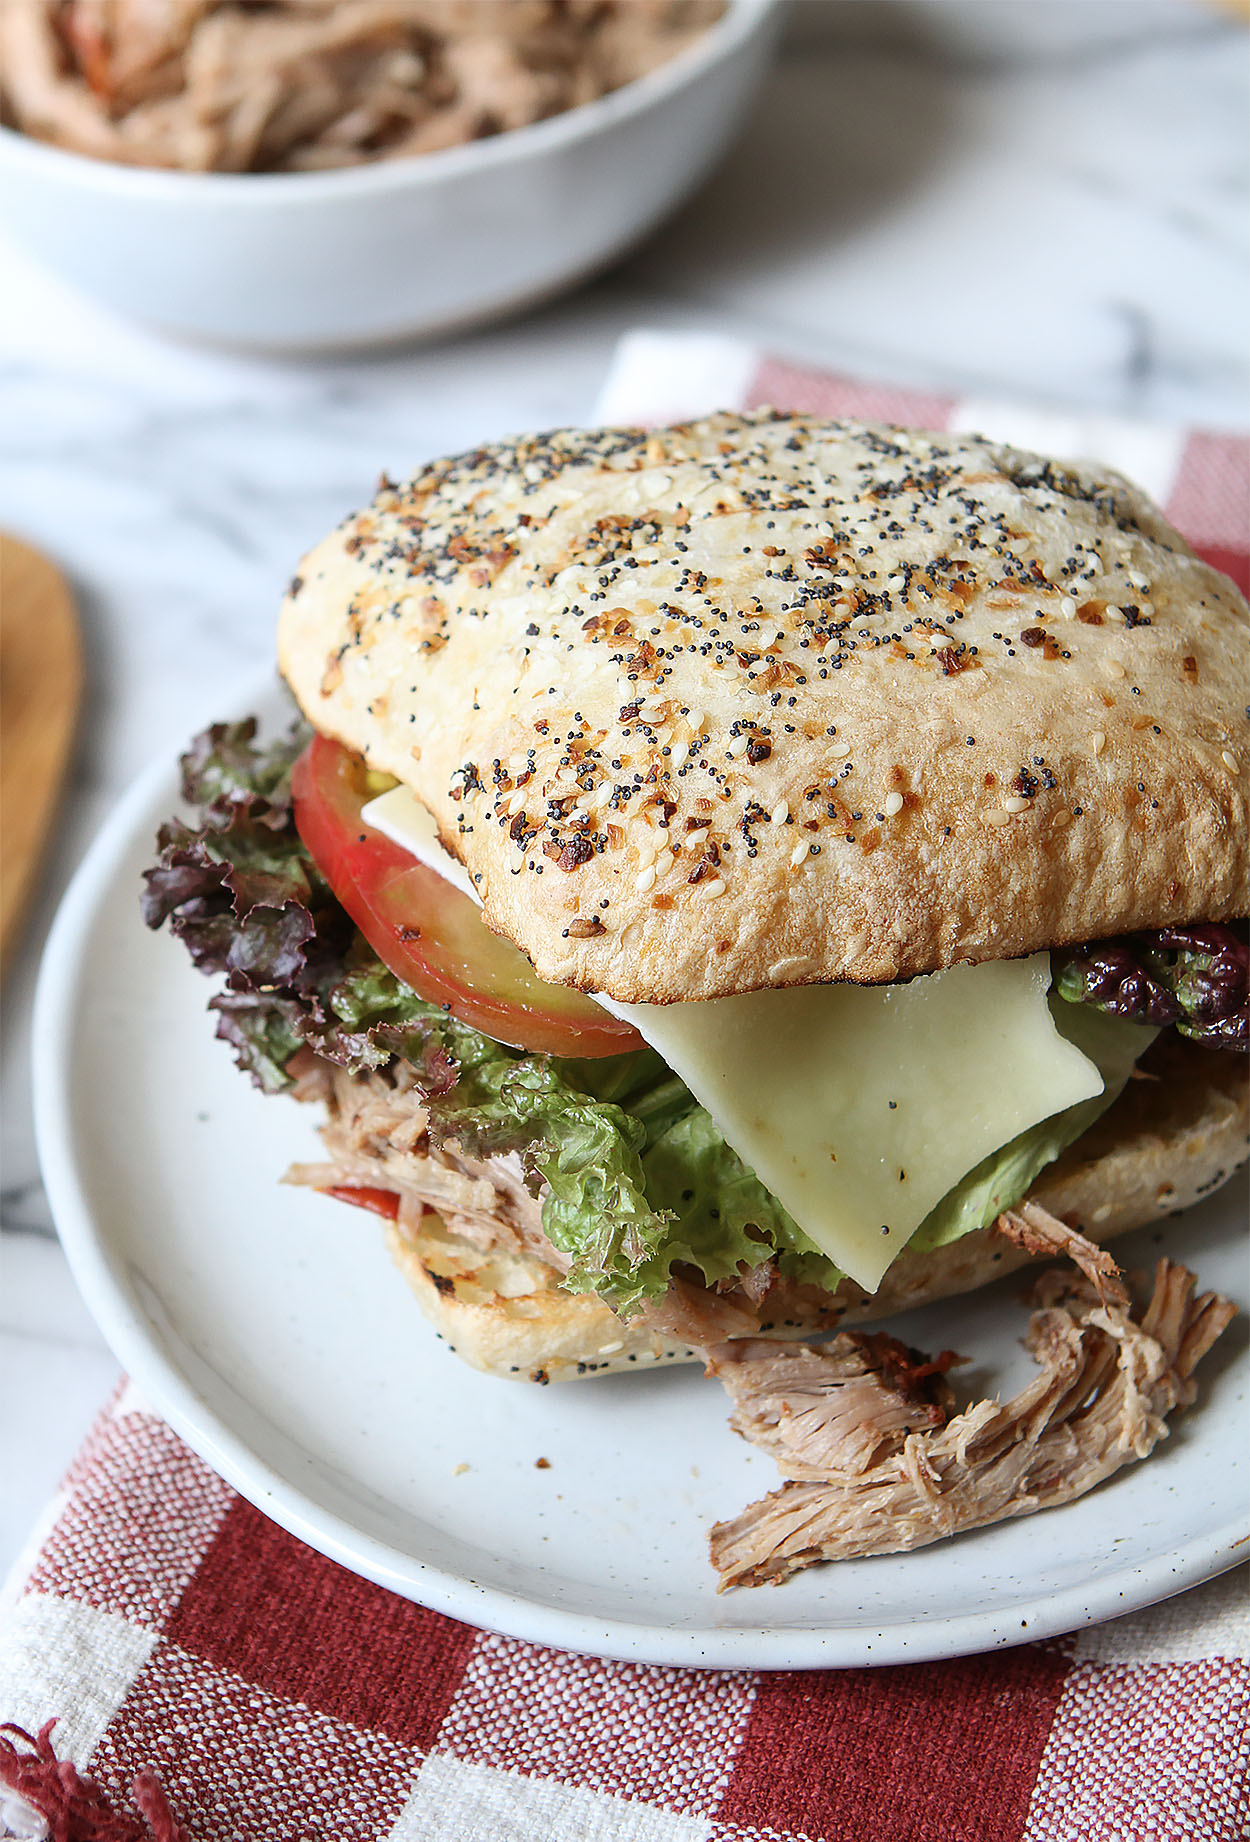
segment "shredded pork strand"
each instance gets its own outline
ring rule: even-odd
[[[790,1482],[711,1532],[710,1551],[722,1588],[780,1581],[814,1562],[906,1551],[955,1534],[1075,1500],[1134,1459],[1144,1458],[1167,1432],[1166,1415],[1194,1400],[1193,1369],[1234,1316],[1234,1306],[1213,1292],[1194,1298],[1194,1276],[1165,1258],[1158,1263],[1151,1300],[1139,1319],[1125,1302],[1104,1303],[1095,1284],[1061,1270],[1044,1273],[1034,1289],[1041,1305],[1031,1319],[1025,1342],[1042,1372],[1011,1400],[979,1400],[942,1423],[920,1427],[887,1368],[871,1359],[870,1338],[843,1332],[825,1349],[751,1342],[743,1352],[726,1345],[709,1352],[709,1366],[732,1394],[734,1429],[772,1455]]]
[[[452,1145],[434,1143],[427,1133],[428,1116],[413,1086],[410,1071],[398,1064],[384,1074],[352,1075],[312,1058],[296,1091],[299,1098],[324,1100],[329,1112],[320,1134],[329,1156],[326,1163],[292,1165],[285,1181],[316,1189],[385,1187],[400,1197],[400,1223],[419,1218],[423,1206],[436,1210],[451,1230],[485,1252],[501,1249],[532,1254],[561,1273],[571,1260],[552,1245],[542,1230],[541,1201],[528,1190],[517,1155],[475,1159]]]
[[[1118,1266],[1112,1255],[1038,1204],[1026,1201],[1000,1215],[995,1222],[996,1231],[1028,1254],[1041,1257],[1066,1255],[1074,1261],[1104,1305],[1126,1307],[1130,1299]]]
[[[903,1436],[946,1424],[955,1400],[943,1376],[963,1359],[947,1351],[931,1362],[886,1333],[844,1333],[826,1348],[751,1338],[726,1342],[705,1351],[708,1370],[720,1379],[736,1405],[731,1425],[773,1457],[788,1477],[821,1478],[831,1471],[860,1474],[890,1451]]]
[[[723,0],[266,0],[3,0],[0,4],[0,114],[7,125],[96,158],[147,166],[219,171],[316,170],[439,150],[529,124],[606,94],[672,58],[711,26],[723,11]]]
[[[846,1307],[823,1288],[782,1276],[775,1256],[723,1280],[707,1283],[697,1269],[673,1270],[667,1290],[661,1298],[643,1305],[638,1320],[656,1333],[700,1346],[733,1338],[753,1337],[769,1327],[794,1328],[793,1312],[802,1311],[802,1327],[809,1331],[835,1327]]]

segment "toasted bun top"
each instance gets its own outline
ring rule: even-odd
[[[1199,559],[1145,496],[1115,475],[1043,460],[978,438],[763,412],[656,430],[565,431],[516,440],[436,463],[347,521],[303,562],[280,616],[279,662],[310,721],[411,786],[476,879],[490,924],[523,946],[542,976],[631,1001],[700,999],[774,983],[881,981],[1126,930],[1247,913],[1245,674],[1250,611],[1231,583]]]

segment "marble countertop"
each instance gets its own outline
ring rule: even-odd
[[[37,955],[58,897],[94,830],[133,774],[160,749],[176,752],[203,711],[268,661],[276,600],[298,554],[369,493],[378,474],[509,431],[586,419],[619,335],[631,325],[721,330],[864,376],[1241,430],[1249,417],[1245,29],[1231,12],[1193,0],[798,0],[774,70],[733,154],[690,205],[621,268],[556,305],[494,329],[398,354],[332,361],[264,361],[182,348],[106,316],[0,244],[0,525],[47,549],[71,576],[84,621],[89,687],[72,779],[25,942],[4,991],[0,1315],[0,1576],[13,1559],[116,1375],[116,1364],[78,1297],[56,1242],[35,1159],[26,1068]]]

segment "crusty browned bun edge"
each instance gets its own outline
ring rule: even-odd
[[[1150,1073],[1134,1079],[1107,1113],[1038,1178],[1029,1197],[1100,1243],[1187,1208],[1226,1182],[1250,1154],[1250,1088],[1243,1058],[1175,1040],[1152,1051]],[[464,1360],[487,1373],[542,1383],[701,1359],[698,1350],[617,1317],[595,1297],[561,1291],[556,1273],[528,1254],[488,1253],[450,1232],[437,1215],[427,1214],[414,1230],[389,1229],[391,1250],[435,1329]],[[1027,1255],[987,1228],[927,1254],[903,1250],[873,1297],[846,1280],[833,1297],[842,1324],[867,1321],[971,1290],[1028,1262]],[[817,1306],[797,1292],[779,1300],[770,1335],[802,1335],[831,1322],[829,1295]]]

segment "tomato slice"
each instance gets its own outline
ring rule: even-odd
[[[383,963],[421,997],[445,1007],[454,1017],[502,1043],[531,1051],[592,1059],[642,1047],[640,1034],[574,988],[543,981],[517,946],[487,928],[475,901],[361,818],[362,806],[373,796],[363,762],[332,739],[318,735],[296,763],[291,776],[295,823],[303,841],[332,890]]]
[[[366,1186],[335,1186],[327,1187],[320,1192],[328,1197],[354,1205],[393,1221],[398,1218],[400,1199],[397,1193],[379,1188]]]

